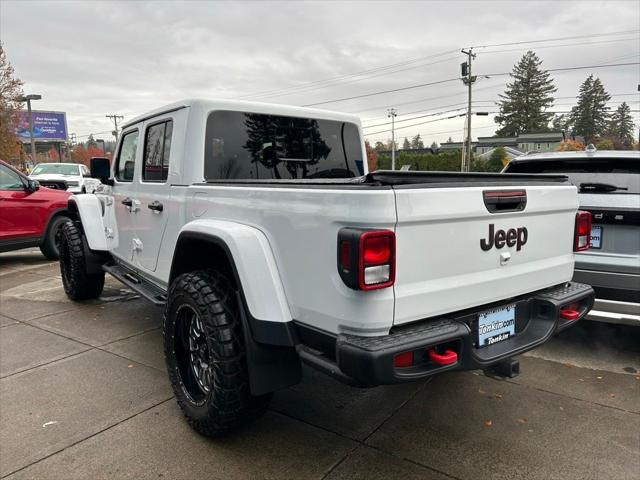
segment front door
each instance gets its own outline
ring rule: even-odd
[[[139,141],[139,130],[135,128],[123,132],[119,143],[118,152],[114,165],[113,207],[118,235],[118,246],[111,252],[117,257],[130,262],[133,258],[134,250],[138,247],[135,236],[136,217],[141,207],[136,197],[136,186],[135,179],[138,174],[142,148]]]

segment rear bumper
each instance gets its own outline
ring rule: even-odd
[[[568,283],[527,296],[519,297],[503,305],[516,304],[516,334],[503,341],[478,349],[477,313],[501,305],[488,305],[481,308],[457,313],[441,319],[418,322],[405,327],[394,329],[389,335],[377,337],[362,337],[342,334],[337,337],[335,345],[335,370],[319,367],[328,373],[353,379],[356,384],[367,385],[391,384],[414,380],[453,370],[485,369],[510,357],[525,352],[542,344],[558,331],[568,327],[584,317],[593,306],[594,292],[590,286],[576,283]],[[441,355],[446,350],[454,351],[457,355],[456,362],[446,365],[434,364],[426,352],[432,349]],[[394,366],[394,356],[412,351],[413,366],[399,368]],[[560,309],[569,305],[580,314],[576,319],[566,320],[560,317]],[[307,363],[314,363],[307,358],[302,357]]]

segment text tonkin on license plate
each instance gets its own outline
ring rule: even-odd
[[[478,347],[488,346],[507,339],[511,336],[515,334],[515,305],[510,305],[479,313],[478,316]]]

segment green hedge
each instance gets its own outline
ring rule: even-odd
[[[400,152],[396,155],[396,169],[398,170],[404,165],[410,165],[412,171],[420,170],[423,171],[460,171],[461,163],[461,152],[457,150],[437,154],[423,153],[413,153],[404,151]],[[472,159],[471,170],[476,172],[491,171],[500,171],[485,161]],[[378,169],[383,170],[391,170],[391,154],[379,154],[377,158],[378,162]]]

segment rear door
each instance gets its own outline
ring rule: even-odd
[[[171,201],[171,184],[178,172],[174,167],[174,175],[169,174],[171,167],[176,164],[176,158],[177,152],[171,148],[174,135],[174,128],[186,114],[186,110],[182,109],[152,119],[144,124],[143,154],[141,166],[141,171],[138,181],[136,198],[140,203],[140,209],[136,216],[136,231],[135,236],[140,245],[140,249],[135,253],[135,261],[137,266],[148,272],[156,272],[159,252],[167,222],[173,208]]]
[[[574,187],[566,184],[550,185],[516,184],[497,187],[484,187],[478,184],[458,187],[418,186],[395,187],[398,220],[396,231],[397,247],[395,295],[396,299],[394,324],[400,324],[507,299],[571,280],[574,265],[573,246],[575,215],[578,206]],[[521,202],[507,203],[497,208],[492,202],[504,194],[519,197]]]

